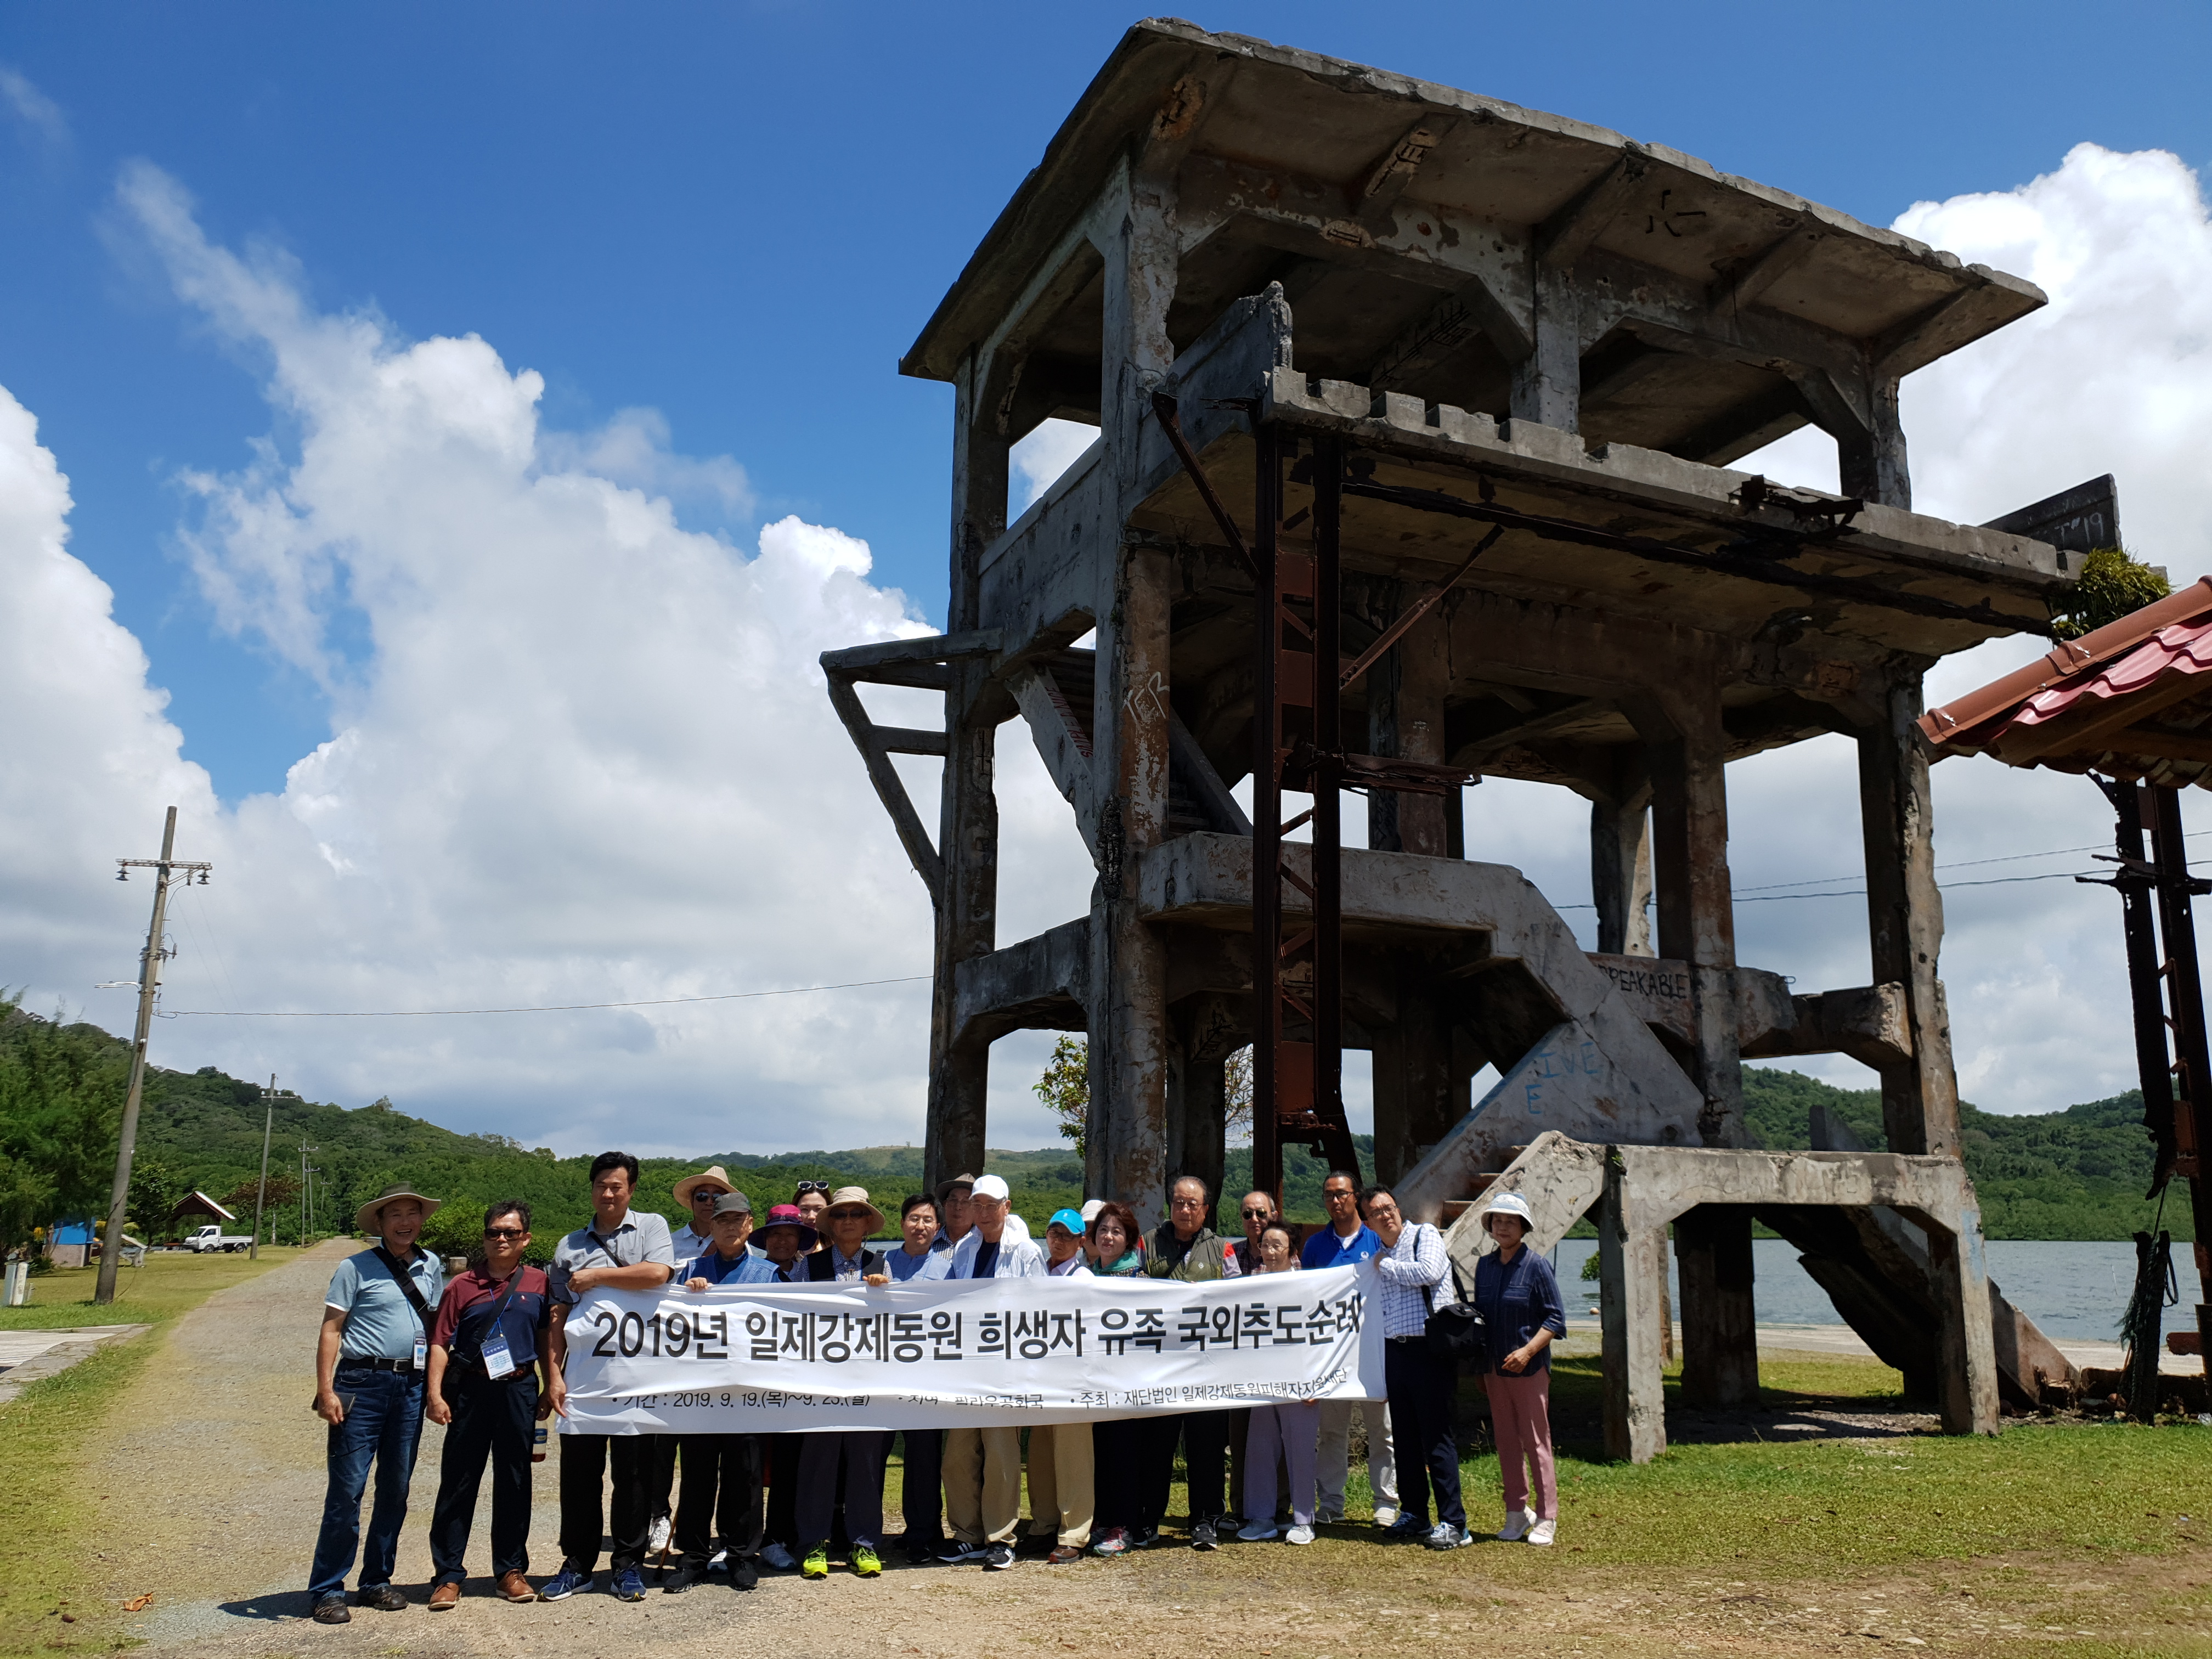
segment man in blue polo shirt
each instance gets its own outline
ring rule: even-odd
[[[1388,1527],[1398,1518],[1397,1498],[1392,1431],[1388,1407],[1383,1401],[1327,1401],[1321,1402],[1316,1453],[1316,1520],[1322,1523],[1343,1521],[1351,1423],[1355,1412],[1364,1420],[1376,1525]],[[1352,1172],[1333,1170],[1323,1182],[1323,1196],[1330,1223],[1306,1240],[1300,1256],[1303,1269],[1357,1266],[1371,1259],[1382,1248],[1378,1236],[1361,1220],[1358,1204],[1358,1178]]]
[[[317,1348],[314,1410],[327,1424],[327,1487],[309,1589],[317,1623],[349,1623],[343,1583],[360,1548],[359,1603],[365,1607],[397,1612],[407,1603],[392,1583],[398,1535],[404,1521],[424,1408],[428,1336],[443,1286],[440,1262],[415,1243],[440,1204],[404,1185],[390,1188],[356,1212],[356,1231],[377,1243],[340,1263],[330,1284]],[[361,1538],[361,1506],[373,1462],[376,1471],[376,1491],[365,1546]]]

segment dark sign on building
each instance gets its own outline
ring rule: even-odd
[[[2120,546],[2116,480],[2108,473],[1989,522],[1985,528],[2021,535],[2071,552],[2086,553],[2098,548]]]

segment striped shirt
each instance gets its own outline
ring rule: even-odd
[[[1438,1230],[1429,1224],[1407,1223],[1395,1245],[1379,1250],[1373,1258],[1378,1274],[1378,1297],[1384,1336],[1389,1339],[1423,1334],[1431,1310],[1429,1291],[1449,1272],[1448,1257]]]

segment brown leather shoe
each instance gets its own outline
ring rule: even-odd
[[[433,1590],[428,1604],[430,1611],[452,1610],[457,1604],[462,1594],[459,1583],[447,1582],[437,1585]]]
[[[510,1602],[534,1601],[537,1594],[520,1571],[510,1571],[499,1580],[497,1592],[503,1599]]]

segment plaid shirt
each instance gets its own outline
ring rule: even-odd
[[[1379,1276],[1378,1292],[1384,1336],[1389,1338],[1420,1335],[1425,1331],[1430,1311],[1429,1290],[1445,1278],[1449,1264],[1439,1231],[1428,1224],[1407,1223],[1401,1233],[1396,1245],[1379,1251],[1373,1259]]]

